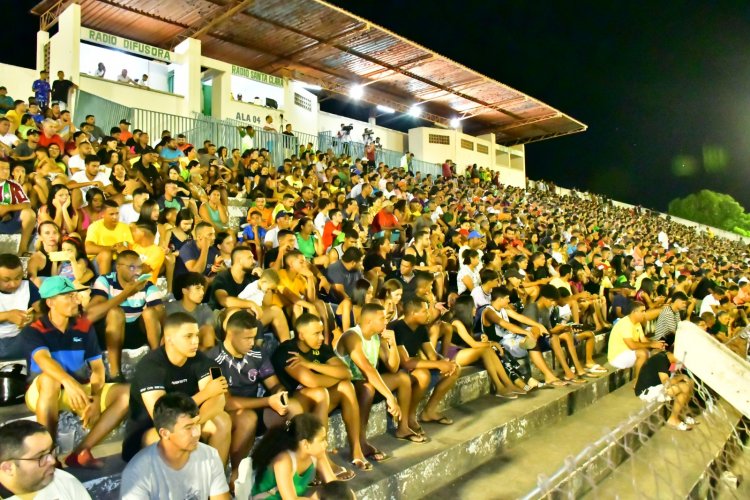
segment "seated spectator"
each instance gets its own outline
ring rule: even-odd
[[[473,249],[468,249],[462,253],[462,263],[457,276],[457,293],[460,295],[466,292],[470,293],[476,288],[481,287],[481,279],[480,275],[481,263],[479,253]]]
[[[65,277],[72,281],[78,287],[88,286],[93,280],[95,276],[93,268],[86,255],[84,245],[79,236],[74,234],[63,237],[61,247],[61,251],[65,253],[65,257],[58,269],[58,275]]]
[[[682,318],[681,314],[687,312],[685,317],[689,318],[692,311],[692,306],[688,312],[689,303],[687,295],[683,292],[679,291],[672,294],[668,304],[663,307],[657,319],[655,329],[654,340],[663,340],[668,347],[674,343],[677,327]]]
[[[233,231],[221,231],[216,234],[215,245],[224,264],[227,267],[231,266],[232,262],[231,254],[236,247],[238,242],[236,237]]]
[[[210,192],[208,201],[202,204],[199,210],[199,214],[202,220],[211,224],[217,232],[225,230],[229,228],[228,221],[229,223],[228,208],[222,201],[222,188],[218,187],[214,187]]]
[[[122,474],[121,499],[126,500],[134,500],[146,498],[208,498],[212,500],[227,500],[231,499],[222,461],[216,449],[200,442],[201,433],[201,419],[197,402],[187,394],[180,392],[171,392],[160,396],[152,406],[153,422],[154,429],[158,436],[158,442],[151,444],[137,453],[126,466]]]
[[[719,286],[714,286],[707,295],[705,295],[701,302],[699,315],[701,316],[707,312],[712,312],[715,316],[722,308],[721,299],[724,298],[725,290]]]
[[[65,460],[67,467],[101,468],[103,462],[94,458],[90,450],[120,424],[127,414],[128,402],[128,385],[105,383],[105,370],[93,325],[85,318],[79,316],[79,290],[66,278],[57,276],[46,279],[39,291],[44,315],[22,331],[23,344],[28,356],[29,388],[26,393],[26,404],[31,411],[35,412],[37,421],[46,427],[52,436],[56,436],[59,412],[72,411],[82,418],[84,427],[89,428],[89,433]]]
[[[289,212],[280,211],[275,216],[276,224],[267,231],[263,241],[264,241],[265,251],[264,253],[268,253],[273,249],[279,246],[279,237],[280,231],[290,230],[291,226],[291,217]],[[295,249],[296,247],[296,236],[295,238]]]
[[[593,357],[595,349],[595,336],[593,331],[585,329],[583,325],[574,321],[572,311],[572,304],[575,300],[565,288],[558,289],[557,306],[553,309],[551,320],[553,327],[561,325],[566,325],[566,330],[564,335],[560,339],[564,341],[568,348],[568,353],[573,363],[576,373],[584,377],[595,377],[604,374],[607,370],[595,363]],[[582,342],[584,343],[585,361],[585,365],[580,362],[575,346]]]
[[[0,359],[15,360],[24,359],[27,354],[18,333],[34,319],[35,312],[39,313],[39,304],[40,298],[37,286],[31,281],[24,278],[24,272],[22,262],[15,254],[0,254]]]
[[[323,343],[324,326],[320,318],[312,314],[304,313],[293,323],[296,337],[279,345],[272,356],[272,364],[275,372],[290,395],[299,397],[305,407],[305,411],[313,413],[321,422],[328,422],[328,413],[340,405],[350,447],[352,464],[361,470],[369,470],[373,467],[365,458],[361,447],[360,434],[360,413],[355,390],[351,380],[352,375],[348,367],[335,353],[331,347]],[[308,398],[306,393],[297,394],[300,387],[313,390],[313,394],[327,393],[323,400],[326,404],[318,404],[318,397]]]
[[[158,230],[157,226],[154,222],[146,221],[140,221],[135,224],[132,233],[134,241],[133,250],[140,256],[143,267],[144,274],[149,274],[148,280],[155,285],[163,269],[165,260],[165,253],[163,248],[156,243],[158,235]]]
[[[414,297],[416,285],[416,275],[414,272],[414,266],[416,265],[417,259],[414,255],[404,255],[401,260],[399,270],[385,277],[388,280],[397,280],[402,284],[403,296],[404,301]]]
[[[645,305],[637,301],[632,301],[629,306],[630,313],[618,321],[614,326],[609,336],[608,347],[608,362],[616,368],[621,369],[635,368],[633,379],[637,380],[641,368],[649,356],[649,349],[664,349],[666,342],[659,340],[650,341],[644,334],[641,324],[645,317]]]
[[[191,398],[200,409],[195,424],[196,437],[206,440],[208,444],[217,450],[221,465],[227,463],[231,440],[231,419],[225,411],[225,395],[228,387],[225,377],[211,378],[210,369],[215,363],[199,351],[199,326],[188,314],[176,313],[166,318],[164,325],[165,344],[146,354],[137,365],[131,388],[130,411],[123,443],[123,460],[128,461],[134,457],[140,448],[156,443],[161,437],[162,429],[155,429],[155,403],[166,394],[180,393]]]
[[[27,264],[27,275],[38,287],[43,279],[48,277],[58,275],[61,262],[56,254],[60,249],[60,243],[61,237],[60,230],[54,222],[49,221],[40,223],[38,229],[38,250],[31,255]],[[50,254],[53,254],[54,259],[50,258]]]
[[[319,419],[312,415],[302,414],[293,418],[288,426],[274,428],[265,435],[253,452],[252,457],[255,476],[252,491],[253,498],[303,498],[317,474],[325,484],[336,479],[326,457],[327,430]]]
[[[107,348],[110,376],[112,380],[123,381],[120,362],[122,349],[136,349],[148,344],[152,350],[159,346],[161,339],[161,331],[160,320],[163,315],[162,294],[158,288],[142,276],[143,267],[139,256],[134,250],[126,250],[117,255],[115,271],[97,278],[92,288],[91,299],[87,309],[88,316],[94,321],[104,320],[97,327],[100,344]]]
[[[673,400],[671,413],[666,423],[668,427],[681,431],[690,431],[695,424],[695,420],[689,415],[682,415],[687,412],[689,403],[694,393],[694,382],[687,376],[683,374],[670,375],[671,367],[676,363],[676,359],[671,352],[657,352],[645,362],[635,384],[635,393],[642,400],[648,403]]]
[[[289,401],[287,391],[279,391],[280,383],[273,370],[270,360],[270,353],[265,347],[256,349],[256,338],[258,334],[259,324],[253,315],[246,311],[235,311],[226,322],[226,339],[206,354],[221,367],[223,374],[229,383],[229,391],[226,395],[226,410],[232,420],[232,444],[230,450],[232,469],[230,477],[230,486],[238,477],[238,465],[242,459],[248,456],[253,445],[258,429],[263,429],[264,409],[270,427],[282,424],[291,407],[293,416],[302,412],[302,407],[297,400]],[[261,382],[268,391],[261,397]]]
[[[175,264],[175,270],[174,274],[175,278],[187,272],[198,272],[209,278],[209,283],[217,273],[224,268],[224,264],[218,250],[214,245],[216,234],[214,227],[210,224],[206,222],[199,222],[195,229],[195,239],[186,240],[180,248],[178,257]]]
[[[100,164],[99,159],[95,154],[90,154],[85,157],[85,163],[84,170],[72,174],[67,185],[72,194],[74,207],[83,207],[88,190],[94,187],[98,188],[107,196],[113,196],[117,194],[111,183],[108,173],[100,170]]]
[[[264,248],[263,243],[267,231],[262,225],[261,221],[262,217],[261,212],[255,209],[250,209],[248,217],[248,224],[245,226],[241,235],[241,241],[250,246],[256,259],[260,262],[263,262],[263,252]]]
[[[67,186],[63,184],[53,184],[50,189],[48,200],[47,204],[40,206],[38,213],[38,219],[40,223],[47,221],[53,221],[61,231],[63,236],[69,234],[77,232],[79,227],[79,214],[73,205],[70,192]]]
[[[172,228],[168,246],[174,252],[179,252],[179,251],[183,244],[192,239],[192,236],[194,221],[192,213],[188,209],[183,209],[176,212],[175,222]]]
[[[132,202],[121,204],[120,209],[119,220],[124,223],[129,224],[136,222],[139,219],[142,207],[145,201],[149,199],[149,193],[147,189],[141,187],[134,190],[132,194]]]
[[[37,217],[26,194],[21,186],[10,179],[11,169],[8,160],[0,159],[0,191],[3,195],[0,199],[0,234],[22,234],[19,246],[19,252],[24,253],[28,252],[31,239],[36,223]]]
[[[91,224],[103,218],[105,213],[105,198],[103,192],[97,188],[91,188],[86,195],[86,205],[80,208],[80,227],[82,234],[86,234],[88,229]]]
[[[495,270],[485,268],[479,272],[480,285],[471,290],[471,295],[474,301],[475,306],[478,309],[491,303],[491,295],[492,289],[500,285],[500,277]]]
[[[215,316],[209,305],[203,302],[206,289],[206,279],[199,273],[189,272],[177,278],[174,288],[175,301],[168,302],[165,307],[167,316],[178,312],[189,314],[199,326],[200,350],[206,351],[212,348],[216,343]]]
[[[366,429],[373,400],[376,391],[386,399],[387,407],[398,426],[395,433],[396,438],[421,443],[426,442],[426,438],[412,430],[408,424],[409,406],[411,402],[411,383],[408,373],[399,370],[400,360],[394,332],[390,330],[385,330],[385,311],[382,305],[371,303],[363,305],[360,320],[356,326],[345,331],[336,348],[337,352],[349,366],[360,406],[361,418],[361,428],[360,433],[361,445],[366,458],[376,462],[386,461],[390,456],[368,443],[366,437]],[[380,361],[385,368],[385,373],[378,372],[377,368]],[[398,391],[398,400],[394,395],[392,391]]]
[[[86,235],[85,247],[90,259],[95,263],[100,275],[110,274],[113,260],[119,253],[125,251],[134,243],[131,231],[129,226],[119,221],[119,205],[111,200],[105,200],[104,205],[104,214],[102,218],[92,223],[88,228]]]
[[[362,279],[362,275],[360,268],[363,253],[359,248],[353,247],[345,251],[341,258],[329,266],[326,271],[326,277],[332,288],[331,298],[337,303],[345,299],[350,299],[353,291],[354,285],[358,280]]]
[[[55,445],[53,438],[42,424],[26,419],[21,419],[6,423],[0,427],[0,494],[4,498],[12,499],[25,498],[54,498],[64,500],[91,500],[90,495],[83,485],[71,474],[63,470],[56,468]]]
[[[472,335],[476,309],[472,296],[461,296],[456,301],[446,320],[450,324],[451,330],[450,341],[444,340],[443,352],[460,367],[468,366],[481,360],[487,372],[495,391],[496,396],[507,399],[517,399],[519,395],[525,395],[526,391],[520,388],[515,387],[505,370],[501,361],[504,351],[500,343],[489,341],[476,341]]]
[[[400,358],[400,366],[410,374],[412,385],[412,398],[407,417],[409,428],[424,436],[424,432],[416,418],[417,407],[429,388],[431,377],[430,370],[438,370],[440,376],[438,382],[421,414],[420,422],[453,425],[453,420],[439,413],[436,407],[458,380],[460,369],[455,362],[445,359],[436,352],[429,338],[426,325],[429,319],[429,304],[426,300],[416,297],[403,301],[404,317],[392,323],[388,327],[395,332]]]

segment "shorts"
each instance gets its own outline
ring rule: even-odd
[[[611,359],[610,364],[614,367],[620,369],[627,369],[633,367],[635,363],[636,359],[636,354],[635,350],[629,350],[624,351],[612,360]]]
[[[22,228],[20,215],[20,211],[15,211],[10,214],[10,217],[6,220],[0,220],[0,234],[20,234]]]
[[[456,358],[458,354],[462,349],[462,347],[451,345],[448,349],[447,356],[446,356],[448,360],[454,361]]]
[[[648,403],[657,402],[662,403],[671,400],[666,391],[666,387],[662,384],[650,387],[639,395],[639,398],[643,401]]]
[[[528,355],[528,351],[521,346],[525,341],[527,337],[519,334],[509,333],[502,338],[500,342],[506,352],[510,353],[511,356],[518,358],[526,357]]]
[[[0,360],[25,360],[27,354],[20,337],[20,333],[9,337],[0,338]]]
[[[27,407],[33,412],[35,412],[39,397],[39,393],[37,385],[37,379],[35,378],[30,385],[25,394],[25,399]],[[75,413],[71,407],[66,391],[61,388],[58,400],[58,411],[69,411]],[[116,384],[110,383],[105,383],[102,389],[100,401],[100,411],[103,412],[106,410],[106,402],[108,391]],[[82,384],[84,390],[89,396],[91,393],[91,384]]]
[[[148,344],[148,340],[142,318],[139,318],[131,323],[126,322],[124,334],[123,349],[138,349]],[[106,349],[106,318],[95,323],[95,330],[97,334],[99,345],[102,350]]]

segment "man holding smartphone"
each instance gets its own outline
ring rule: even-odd
[[[190,396],[199,407],[199,423],[201,427],[201,438],[216,449],[225,466],[228,460],[231,438],[232,422],[225,410],[225,395],[229,386],[225,377],[211,378],[209,368],[217,366],[212,360],[198,350],[200,336],[197,322],[187,313],[176,313],[167,317],[164,324],[165,344],[148,353],[138,364],[131,386],[130,409],[122,451],[123,460],[128,461],[143,447],[151,445],[160,439],[153,423],[154,405],[165,394],[179,392]]]
[[[219,378],[223,374],[228,382],[228,392],[225,396],[226,401],[225,410],[232,420],[232,443],[230,449],[230,456],[233,467],[230,477],[230,485],[237,479],[239,462],[249,454],[259,429],[282,424],[286,418],[302,413],[303,409],[298,401],[289,402],[288,393],[283,390],[270,362],[270,353],[264,347],[256,348],[256,340],[259,328],[259,321],[247,310],[236,310],[225,321],[225,340],[206,353],[208,357],[216,362],[220,367],[212,367],[212,378]]]

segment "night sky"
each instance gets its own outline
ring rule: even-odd
[[[371,2],[331,2],[549,104],[590,126],[587,132],[527,145],[527,174],[531,179],[546,178],[562,186],[589,189],[625,201],[663,210],[672,198],[707,188],[731,194],[746,207],[750,206],[750,140],[746,133],[750,128],[750,1],[718,2],[681,1],[655,2],[595,1],[583,2],[546,1],[542,2],[380,0]],[[23,13],[32,2],[12,1],[4,10],[21,10],[8,27],[14,35],[14,50],[0,53],[0,62],[32,67],[38,18]],[[336,101],[328,100],[323,106],[336,107]]]

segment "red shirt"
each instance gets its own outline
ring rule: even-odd
[[[26,203],[30,202],[20,185],[13,181],[8,180],[1,184],[0,185],[0,205],[9,205]]]
[[[45,147],[49,147],[50,144],[57,144],[61,152],[65,150],[65,144],[61,137],[56,134],[51,137],[46,136],[42,131],[39,136],[39,146]]]
[[[372,232],[375,233],[379,232],[386,228],[394,227],[398,222],[397,218],[391,213],[386,212],[384,209],[381,209],[373,220],[372,226]]]
[[[326,250],[331,247],[335,239],[333,232],[335,230],[340,231],[342,224],[334,225],[330,220],[325,223],[323,234],[322,237],[322,242]]]

